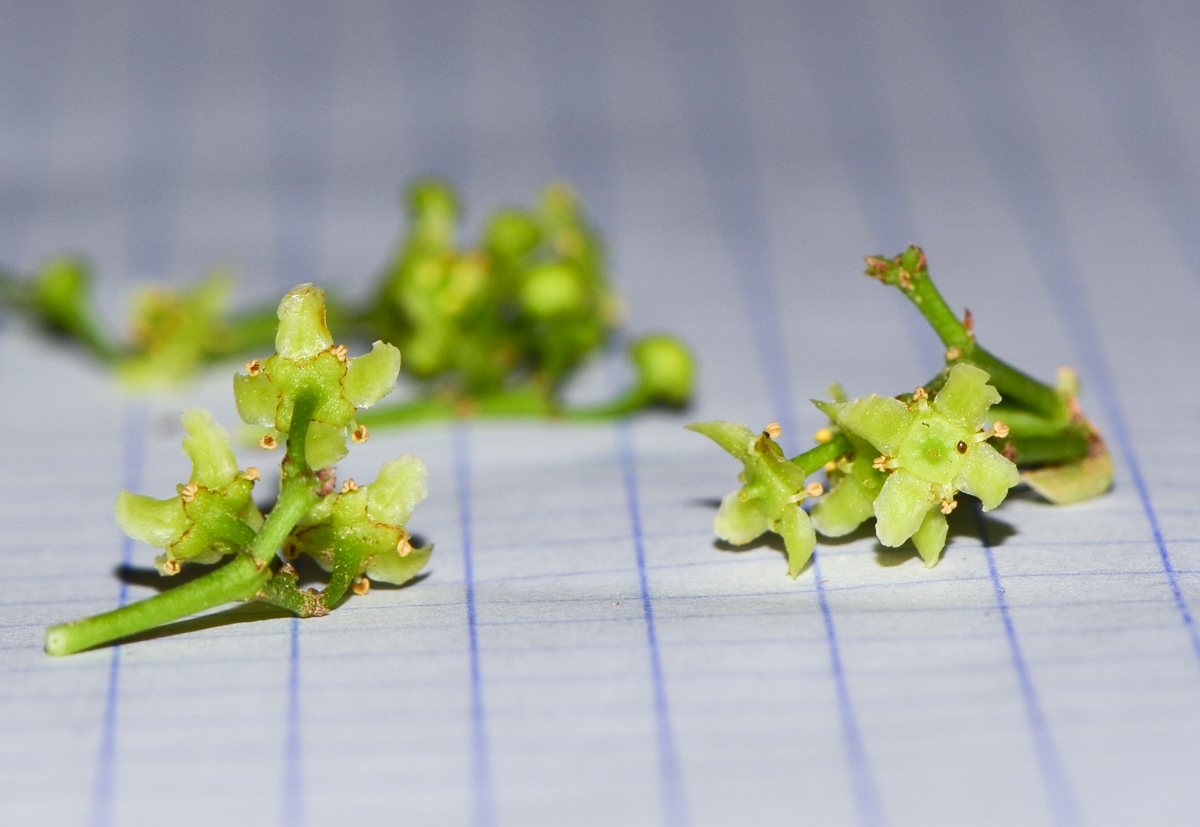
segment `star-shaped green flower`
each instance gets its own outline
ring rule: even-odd
[[[886,546],[898,547],[911,537],[927,566],[935,565],[945,542],[947,527],[945,516],[957,505],[955,498],[959,490],[980,498],[985,511],[997,507],[1020,480],[1016,466],[986,442],[991,436],[1008,432],[1002,422],[985,431],[988,409],[1000,400],[1000,395],[988,382],[988,373],[972,365],[961,362],[952,368],[942,388],[931,401],[920,387],[909,402],[874,395],[850,401],[837,414],[837,425],[867,442],[881,454],[874,459],[873,467],[890,473],[873,505],[878,539]]]
[[[799,506],[808,496],[821,493],[815,488],[806,488],[804,470],[787,460],[773,437],[778,435],[778,426],[770,426],[761,434],[756,434],[742,424],[720,421],[692,423],[687,428],[707,436],[744,464],[744,470],[738,477],[745,485],[724,497],[714,523],[715,532],[719,538],[735,545],[748,543],[769,530],[782,535],[788,553],[790,577],[796,578],[811,557],[815,542],[815,533],[808,514]]]
[[[206,410],[194,407],[184,410],[181,420],[187,434],[183,440],[183,448],[193,464],[189,483],[177,486],[178,496],[163,500],[128,492],[119,493],[115,507],[116,519],[124,532],[133,539],[166,551],[156,559],[156,566],[163,575],[177,574],[183,561],[211,563],[251,543],[264,520],[251,499],[251,491],[258,474],[257,469],[239,470],[226,433]]]
[[[289,553],[307,553],[333,574],[322,598],[326,608],[332,608],[352,585],[365,589],[368,582],[362,576],[396,585],[406,582],[416,575],[429,558],[433,546],[413,548],[405,525],[415,507],[426,495],[426,465],[419,459],[409,454],[384,463],[375,482],[360,487],[349,479],[337,495],[324,498],[311,510],[293,536]]]
[[[357,409],[370,407],[393,389],[399,372],[401,357],[396,347],[376,341],[371,352],[359,358],[348,358],[344,345],[334,345],[325,320],[325,292],[309,283],[295,288],[282,299],[278,313],[280,322],[276,342],[276,354],[265,360],[253,360],[246,365],[247,374],[234,375],[234,390],[239,416],[249,424],[271,427],[283,434],[291,431],[293,410],[302,392],[315,395],[316,404],[305,440],[305,455],[308,465],[315,470],[331,467],[346,454],[345,436],[353,428],[355,441],[366,440],[365,426],[355,426],[353,419]]]

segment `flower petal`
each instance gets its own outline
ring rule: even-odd
[[[688,424],[686,429],[699,433],[708,437],[729,453],[741,461],[745,462],[751,459],[750,445],[759,435],[740,423],[725,421],[707,421]]]
[[[987,409],[1000,401],[1001,397],[995,388],[988,384],[990,377],[986,371],[968,363],[958,363],[951,370],[946,382],[933,401],[933,407],[943,416],[952,422],[974,432],[985,425]]]
[[[783,537],[788,554],[789,574],[792,578],[796,578],[812,556],[816,539],[814,530],[808,514],[798,507],[784,510],[780,520],[776,521],[772,527],[776,531]]]
[[[1008,490],[1020,482],[1020,475],[1015,465],[996,451],[990,444],[980,443],[972,448],[960,472],[955,484],[958,489],[980,498],[984,511],[989,511],[999,505],[1006,497]]]
[[[278,309],[279,326],[276,338],[276,351],[282,357],[294,360],[302,360],[311,358],[332,345],[333,341],[326,322],[325,291],[311,284],[302,284],[291,290],[282,300]]]
[[[191,482],[212,489],[223,488],[238,474],[239,469],[227,434],[208,411],[198,407],[189,407],[182,413],[181,422],[187,433],[183,440],[183,449],[192,463]]]
[[[413,510],[427,495],[427,470],[423,461],[411,454],[384,462],[375,481],[367,486],[367,514],[372,521],[400,527],[407,522]]]
[[[938,562],[941,552],[944,547],[948,529],[947,520],[939,508],[929,508],[918,530],[912,535],[912,539],[927,568],[931,568]]]
[[[900,400],[872,395],[848,402],[836,416],[839,425],[866,440],[879,451],[888,456],[895,456],[912,423],[912,418],[907,406]]]
[[[885,546],[898,547],[911,537],[920,527],[928,511],[937,500],[933,486],[901,468],[890,476],[874,503],[874,511],[877,518],[876,531],[878,539]]]
[[[396,383],[401,365],[401,354],[397,348],[381,341],[376,341],[371,352],[363,356],[349,360],[346,374],[343,380],[346,398],[357,408],[368,408],[392,391]]]
[[[734,545],[742,545],[755,539],[769,529],[769,521],[753,504],[742,500],[739,491],[732,491],[722,499],[720,508],[714,522],[714,530],[719,538]]]

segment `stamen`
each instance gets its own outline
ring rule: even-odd
[[[955,361],[962,357],[962,350],[957,346],[952,346],[945,351],[945,361]]]
[[[359,444],[367,442],[369,435],[369,431],[366,425],[359,425],[352,433],[351,437],[354,442]]]
[[[1010,430],[1008,426],[1001,421],[997,420],[993,425],[992,431],[996,437],[1003,438],[1007,437]]]
[[[824,492],[823,485],[819,482],[813,482],[806,485],[805,491],[809,497],[820,497]]]
[[[351,586],[352,591],[357,595],[364,595],[368,593],[371,585],[369,579],[364,575],[353,580]]]
[[[948,498],[942,501],[940,512],[947,515],[954,511],[958,504],[956,500]]]
[[[340,362],[345,362],[347,358],[347,349],[344,344],[336,344],[329,350]]]
[[[264,434],[259,441],[260,448],[267,450],[274,450],[278,445],[278,440],[273,436],[269,434]]]
[[[889,458],[884,455],[880,455],[873,460],[872,465],[873,468],[879,471],[884,471],[888,470]]]
[[[258,468],[254,467],[248,467],[242,474],[243,479],[250,481],[255,481],[260,479],[260,473]]]
[[[406,557],[413,549],[408,537],[404,536],[397,544],[397,550],[400,557]]]
[[[189,483],[183,487],[180,493],[181,500],[184,502],[192,502],[199,491],[199,486],[195,483]]]
[[[164,575],[171,576],[178,574],[181,569],[181,562],[179,559],[171,557],[164,561],[161,568]]]
[[[918,386],[914,391],[912,395],[913,402],[917,402],[926,401],[928,398],[928,394],[923,386]]]
[[[261,371],[261,360],[257,359],[252,359],[243,366],[250,376],[258,376]]]
[[[814,433],[814,438],[817,443],[826,443],[831,441],[833,437],[832,430],[829,428],[821,428]]]
[[[828,474],[833,472],[838,468],[838,464],[836,460],[832,460],[823,465],[823,470]]]
[[[764,433],[773,440],[779,438],[781,434],[781,425],[777,422],[769,422],[764,430]]]
[[[348,478],[343,484],[340,490],[341,493],[347,493],[359,490],[359,487],[353,479],[354,478]]]

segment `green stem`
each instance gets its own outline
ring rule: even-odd
[[[299,521],[317,501],[316,482],[305,461],[303,447],[308,425],[316,406],[316,395],[306,390],[298,396],[293,409],[292,429],[289,435],[280,496],[262,527],[244,552],[240,552],[226,565],[196,580],[134,604],[78,621],[48,628],[44,647],[50,655],[66,655],[138,633],[226,603],[254,599],[272,576],[270,565],[277,552]]]
[[[988,372],[991,378],[991,383],[1006,399],[1010,397],[1029,409],[1050,420],[1066,422],[1069,418],[1064,402],[1056,390],[1003,361],[978,344],[971,333],[953,312],[929,277],[927,267],[921,266],[908,273],[907,283],[901,282],[897,270],[889,270],[882,280],[899,288],[924,316],[948,350],[958,348],[959,357],[948,361],[967,361]]]
[[[837,434],[829,441],[821,444],[789,460],[801,468],[807,477],[819,470],[830,461],[834,461],[854,450],[848,438],[842,434]]]

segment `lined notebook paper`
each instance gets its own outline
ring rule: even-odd
[[[399,233],[398,187],[417,173],[445,174],[462,189],[471,234],[490,208],[530,200],[547,180],[572,180],[607,238],[631,333],[670,329],[694,345],[703,371],[694,409],[605,425],[461,423],[377,434],[342,463],[341,475],[368,481],[385,458],[415,452],[430,466],[430,493],[409,526],[437,547],[425,577],[404,589],[377,588],[324,618],[299,621],[250,608],[188,625],[186,632],[52,660],[41,652],[44,627],[152,595],[152,550],[124,540],[111,516],[120,489],[165,497],[186,473],[177,418],[185,405],[202,404],[234,428],[228,366],[170,394],[130,397],[83,357],[6,316],[0,326],[0,821],[24,825],[728,825],[1186,825],[1200,812],[1200,584],[1200,386],[1195,365],[1200,304],[1200,12],[1184,3],[776,3],[302,2],[52,2],[0,6],[0,262],[25,270],[61,249],[93,260],[105,319],[118,326],[137,287],[156,280],[184,284],[223,262],[239,273],[238,304],[272,301],[294,284],[310,281],[364,296]],[[939,346],[901,297],[859,274],[864,253],[893,254],[919,242],[950,305],[974,309],[981,341],[1041,377],[1070,362],[1118,465],[1113,492],[1093,502],[1057,509],[1020,490],[988,516],[958,509],[942,563],[926,570],[912,551],[882,549],[868,531],[819,546],[813,564],[793,582],[778,543],[726,548],[710,532],[717,499],[735,486],[736,462],[682,426],[692,419],[779,420],[788,449],[806,448],[822,417],[806,401],[839,380],[851,395],[908,392],[939,365]],[[623,378],[619,355],[590,366],[574,392],[599,396]],[[269,460],[248,449],[241,462],[268,467]]]

